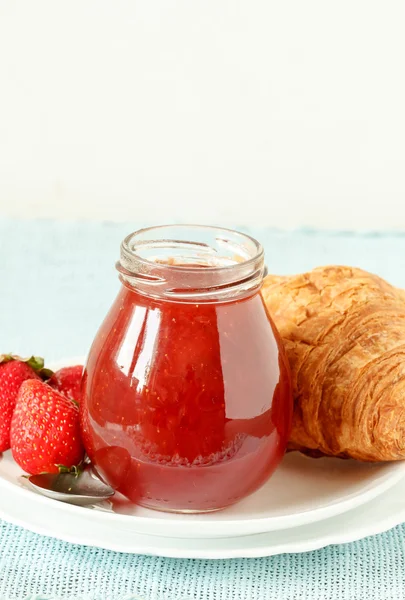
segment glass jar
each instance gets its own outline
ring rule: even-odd
[[[85,370],[81,419],[84,443],[88,454],[102,478],[132,502],[153,509],[181,512],[204,512],[225,508],[258,489],[274,471],[284,454],[291,426],[292,402],[288,363],[278,334],[266,310],[260,291],[264,273],[264,254],[260,243],[246,235],[222,228],[180,225],[148,228],[131,234],[123,241],[118,269],[122,287],[91,348]]]

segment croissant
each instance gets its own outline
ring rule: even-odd
[[[263,298],[282,337],[291,366],[294,401],[294,416],[289,448],[314,456],[325,455],[369,461],[389,461],[405,459],[405,292],[392,286],[381,278],[356,268],[340,266],[319,267],[305,274],[288,277],[266,276],[262,290]]]

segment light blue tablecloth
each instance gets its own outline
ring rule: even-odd
[[[90,600],[114,600],[138,598],[145,600],[323,600],[405,599],[405,526],[400,526],[385,534],[342,546],[335,546],[314,552],[268,558],[224,561],[175,560],[122,554],[73,545],[37,535],[2,521],[0,525],[0,600],[30,598]],[[118,282],[114,268],[121,239],[129,232],[139,227],[137,223],[122,224],[0,220],[0,350],[29,354],[35,352],[51,360],[85,353],[118,288]],[[265,228],[249,231],[264,243],[269,270],[275,273],[292,273],[329,263],[351,264],[376,272],[395,284],[405,287],[405,235],[302,232],[284,233]]]

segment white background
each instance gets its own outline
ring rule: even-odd
[[[405,229],[405,3],[401,0],[134,0],[130,2],[0,0],[0,216],[91,218],[156,222],[189,221],[261,225],[282,227],[317,226],[335,229]]]

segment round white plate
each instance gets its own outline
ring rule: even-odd
[[[311,459],[296,453],[288,454],[274,476],[255,494],[229,508],[219,512],[197,515],[182,515],[153,511],[136,506],[124,514],[113,512],[108,501],[91,509],[61,503],[42,496],[27,488],[26,480],[22,478],[23,473],[13,460],[9,450],[0,461],[0,510],[4,508],[3,495],[20,497],[22,492],[25,504],[32,506],[32,511],[48,514],[49,509],[55,510],[65,522],[83,517],[89,525],[98,528],[113,527],[118,532],[125,531],[138,534],[191,539],[236,537],[286,529],[320,521],[352,509],[374,498],[388,489],[405,475],[405,463],[381,465],[366,465],[352,461],[325,459]]]
[[[60,503],[41,496],[23,487],[22,472],[7,452],[0,461],[0,509],[8,520],[20,520],[18,504],[24,503],[23,511],[29,506],[27,516],[41,520],[41,515],[45,515],[45,526],[50,514],[55,513],[55,530],[49,527],[48,534],[56,534],[59,529],[58,520],[66,524],[84,521],[88,531],[115,531],[115,537],[141,535],[174,538],[188,538],[195,543],[202,539],[237,537],[258,534],[301,526],[327,519],[352,509],[371,500],[391,487],[405,474],[405,463],[370,464],[334,459],[311,459],[294,452],[287,455],[273,477],[258,491],[243,501],[223,511],[201,515],[180,515],[152,511],[139,507],[134,507],[125,514],[114,512],[107,505],[93,509],[83,508]],[[83,362],[83,358],[74,358],[50,366],[55,369],[63,365]],[[7,514],[6,501],[10,497],[15,497],[16,502],[11,504],[11,512]]]
[[[405,521],[405,477],[400,482],[380,496],[364,505],[337,516],[304,526],[254,535],[224,538],[202,538],[198,539],[161,537],[136,533],[107,520],[98,523],[89,518],[90,510],[78,508],[74,511],[68,511],[63,503],[46,499],[0,478],[0,517],[40,534],[58,538],[69,542],[98,547],[115,551],[162,556],[175,558],[215,559],[264,557],[284,553],[290,553],[310,551],[332,544],[346,543],[385,531]]]

